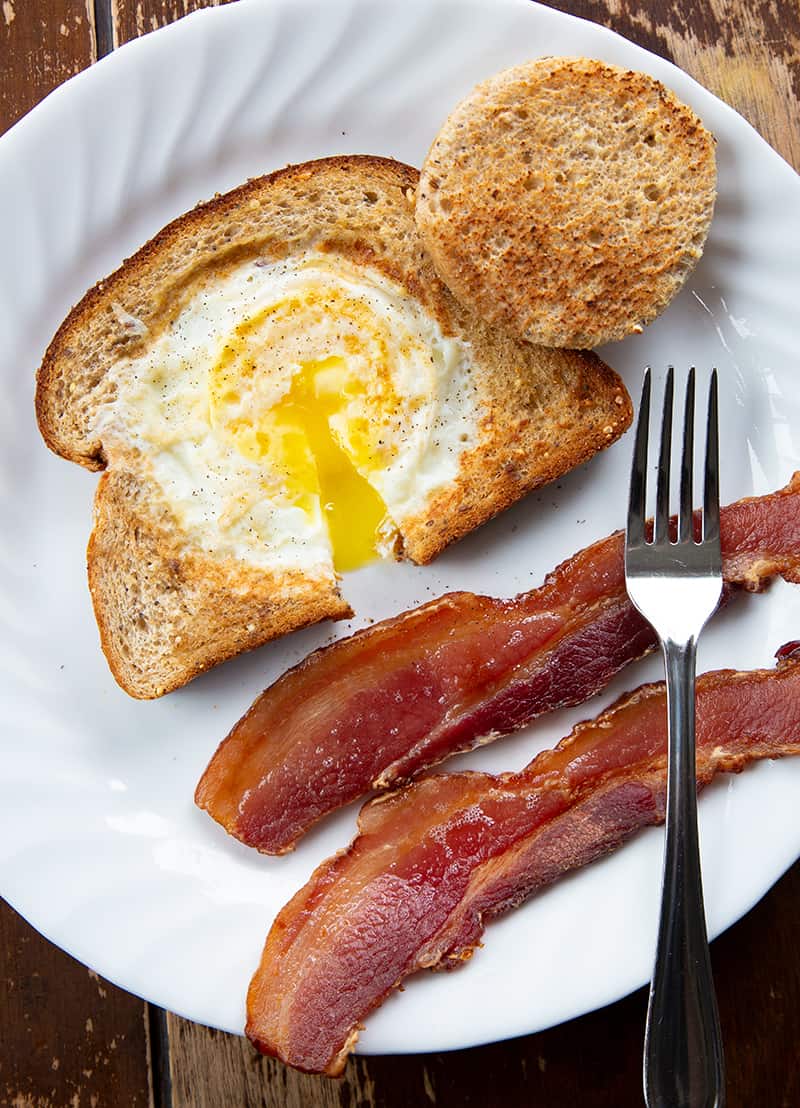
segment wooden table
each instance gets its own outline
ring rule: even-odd
[[[0,1104],[15,1108],[122,1108],[405,1108],[409,1105],[564,1108],[624,1108],[641,1105],[640,1064],[646,995],[642,991],[608,1008],[549,1031],[505,1043],[457,1053],[352,1060],[343,1083],[306,1077],[255,1055],[243,1040],[183,1021],[113,987],[42,939],[7,906],[0,903]],[[604,23],[659,54],[672,59],[741,112],[795,168],[800,168],[800,7],[797,0],[581,0],[556,0],[554,6]],[[728,1065],[730,1108],[797,1108],[800,1104],[800,947],[795,932],[800,913],[800,866],[799,862],[748,916],[712,946]],[[205,0],[2,0],[0,29],[0,132],[10,125],[55,86],[118,45],[203,5]]]

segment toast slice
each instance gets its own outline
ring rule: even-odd
[[[274,509],[256,462],[242,456],[214,422],[214,373],[205,366],[196,346],[181,347],[209,303],[227,290],[256,287],[261,272],[295,279],[303,266],[348,282],[363,280],[363,297],[394,296],[385,312],[370,316],[371,326],[408,309],[415,330],[425,325],[441,347],[457,351],[446,396],[423,427],[418,486],[390,503],[391,481],[384,481],[394,553],[421,564],[529,491],[589,459],[620,436],[633,418],[629,397],[619,377],[593,354],[538,348],[487,325],[456,302],[437,276],[415,229],[413,205],[417,171],[384,158],[346,156],[289,167],[217,197],[174,221],[82,299],[59,328],[37,373],[36,410],[40,431],[51,450],[92,470],[102,470],[88,555],[89,582],[103,649],[117,682],[133,697],[152,698],[179,687],[207,668],[305,624],[350,615],[322,526],[307,540],[283,532],[321,512],[318,505],[304,515],[293,501]],[[244,508],[222,512],[205,487],[241,471],[254,489]],[[423,405],[407,408],[400,389],[400,454]],[[235,341],[208,326],[205,341],[227,351]],[[234,298],[228,306],[235,322],[243,314]],[[468,430],[455,437],[447,428],[452,421]],[[197,394],[181,409],[189,385]]]
[[[713,213],[716,181],[714,139],[691,109],[651,76],[590,59],[545,57],[504,71],[479,84],[451,113],[433,143],[422,168],[416,211],[418,228],[440,275],[461,302],[490,322],[504,324],[521,338],[555,347],[594,347],[639,331],[669,304],[701,255]]]

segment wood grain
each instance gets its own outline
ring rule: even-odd
[[[218,6],[231,0],[110,0],[113,29],[113,41],[115,47],[134,38],[172,22],[193,11]]]
[[[98,1108],[115,1105],[126,1108],[147,1108],[150,1103],[146,1008],[142,1001],[112,986],[42,938],[2,901],[0,905],[0,1105],[16,1108]]]
[[[92,3],[85,0],[43,0],[33,3],[29,0],[0,0],[0,134],[62,82],[90,64],[96,58]]]

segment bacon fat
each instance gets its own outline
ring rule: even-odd
[[[367,802],[359,816],[359,833],[348,849],[322,864],[275,920],[248,993],[247,1034],[258,1049],[306,1072],[340,1073],[365,1018],[408,975],[422,968],[456,964],[471,956],[489,918],[512,907],[562,875],[614,849],[639,829],[663,821],[666,789],[666,703],[663,683],[642,686],[592,721],[581,723],[555,748],[541,753],[519,774],[454,773],[429,776],[397,792]],[[800,655],[781,656],[777,669],[748,672],[720,671],[701,676],[697,683],[697,768],[699,788],[720,772],[739,772],[752,760],[800,753]]]
[[[548,576],[542,586],[508,601],[457,591],[315,652],[276,681],[255,702],[217,749],[197,788],[195,801],[236,838],[267,853],[285,853],[318,819],[374,789],[388,789],[452,755],[516,730],[545,712],[582,702],[603,688],[619,670],[654,647],[654,632],[630,604],[625,591],[621,533],[616,533],[576,554]],[[800,473],[785,488],[770,495],[742,500],[721,510],[721,528],[725,578],[729,585],[758,590],[774,575],[800,581]]]

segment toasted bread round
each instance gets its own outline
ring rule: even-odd
[[[552,347],[590,348],[639,331],[668,305],[701,255],[713,212],[716,179],[714,140],[691,109],[654,78],[594,60],[579,58],[544,58],[504,71],[477,86],[446,120],[423,165],[416,203],[417,226],[440,275],[458,299],[489,322],[506,324],[517,336]]]
[[[632,420],[631,402],[619,377],[595,355],[537,348],[485,323],[457,303],[439,279],[415,229],[413,207],[418,171],[390,160],[355,156],[326,159],[289,168],[251,182],[178,218],[84,297],[68,316],[51,343],[38,374],[36,407],[40,430],[52,450],[91,469],[106,469],[98,489],[88,557],[90,586],[103,647],[117,681],[129,693],[142,699],[161,695],[229,657],[308,623],[350,614],[331,562],[312,575],[297,572],[269,573],[235,557],[200,546],[182,526],[134,441],[105,441],[98,413],[115,405],[127,366],[168,328],[208,277],[252,261],[260,265],[314,250],[383,272],[436,319],[445,335],[461,338],[471,352],[470,378],[463,387],[475,390],[480,412],[480,436],[462,457],[456,479],[429,497],[422,512],[396,521],[404,555],[418,563],[428,562],[447,545],[533,489],[573,468],[619,437]]]

